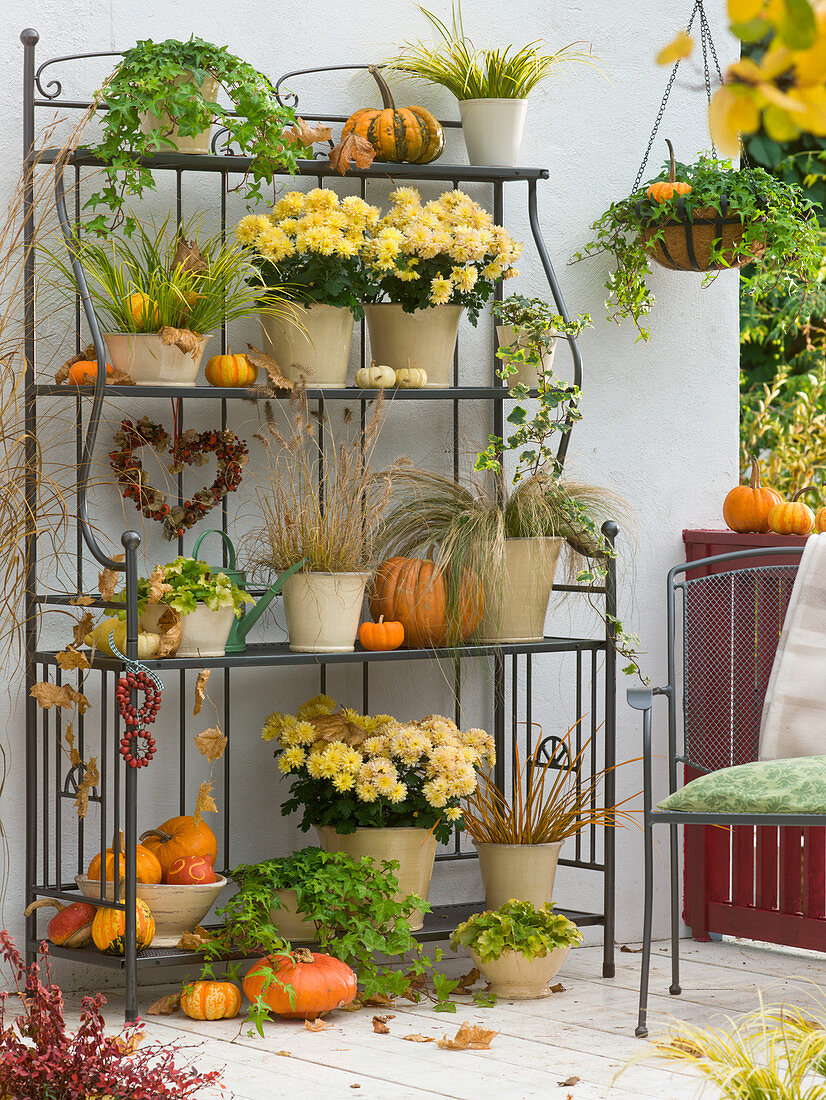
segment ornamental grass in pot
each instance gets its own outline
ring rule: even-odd
[[[291,299],[290,308],[279,316],[264,310],[261,316],[266,350],[275,358],[287,378],[313,386],[343,389],[345,385],[354,321],[364,316],[362,302],[367,284],[361,259],[379,218],[379,210],[356,196],[341,198],[328,188],[315,188],[309,192],[292,191],[282,195],[269,215],[247,215],[236,228],[236,239],[245,246],[265,286],[277,288],[287,283]]]
[[[481,307],[491,296],[496,280],[519,274],[514,266],[523,248],[500,226],[495,225],[491,215],[460,190],[443,193],[440,198],[423,204],[416,188],[402,187],[391,193],[392,210],[374,227],[372,238],[363,255],[367,281],[365,310],[373,360],[396,369],[424,369],[430,389],[450,387],[459,320],[465,308],[472,324],[476,324]]]
[[[582,935],[576,925],[563,915],[554,913],[550,903],[536,908],[530,902],[510,899],[498,908],[475,914],[458,926],[451,938],[451,948],[466,947],[475,965],[489,981],[491,994],[507,999],[536,999],[551,995],[550,983],[561,967],[571,948],[581,943]]]
[[[400,894],[427,897],[437,842],[448,842],[462,816],[460,800],[475,790],[477,768],[492,766],[495,756],[492,736],[479,729],[460,730],[450,719],[436,715],[414,722],[403,722],[387,715],[360,715],[322,695],[305,702],[294,715],[270,714],[261,733],[265,740],[274,741],[279,770],[290,777],[290,797],[282,804],[283,815],[301,811],[300,829],[316,828],[324,850],[342,852],[354,858],[369,856],[375,861],[389,860],[400,863],[397,875]],[[419,907],[410,913],[410,927],[421,928],[424,914]]]

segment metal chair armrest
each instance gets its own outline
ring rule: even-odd
[[[627,690],[627,701],[629,706],[640,711],[646,711],[650,710],[653,704],[653,698],[655,689],[649,688],[631,688]]]

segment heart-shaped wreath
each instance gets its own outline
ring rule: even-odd
[[[119,447],[109,453],[110,466],[115,472],[124,497],[133,500],[137,508],[148,518],[162,523],[164,537],[171,541],[193,526],[230,492],[237,489],[241,480],[241,470],[248,460],[248,445],[231,431],[210,430],[198,433],[191,429],[181,433],[174,441],[163,427],[144,417],[136,423],[124,419],[114,438]],[[145,470],[135,451],[147,445],[152,446],[159,454],[169,450],[172,460],[168,468],[171,474],[178,474],[187,466],[205,464],[212,453],[216,456],[218,468],[216,477],[211,486],[200,489],[182,504],[170,507],[166,494],[152,486]]]

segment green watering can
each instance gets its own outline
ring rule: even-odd
[[[255,624],[274,597],[280,593],[284,581],[302,567],[304,558],[278,576],[266,591],[253,606],[243,605],[246,609],[241,619],[234,619],[225,648],[225,654],[245,652],[246,644],[246,637],[251,627]],[[235,547],[227,533],[219,529],[211,529],[200,536],[193,547],[192,556],[198,560],[200,547],[208,534],[217,534],[222,538],[228,550],[229,566],[209,565],[210,570],[215,573],[222,572],[241,590],[246,591],[246,572],[237,568]]]

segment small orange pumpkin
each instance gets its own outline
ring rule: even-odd
[[[786,535],[807,535],[811,533],[815,526],[816,519],[815,512],[799,499],[803,493],[813,490],[811,486],[802,489],[794,495],[791,501],[776,505],[769,514],[768,521],[770,530],[776,533]]]
[[[138,330],[149,332],[157,331],[161,326],[161,316],[158,304],[147,295],[142,292],[136,291],[128,296],[126,302],[127,308]]]
[[[815,523],[814,528],[815,532],[820,533],[826,532],[826,507],[822,507],[815,512]]]
[[[217,879],[211,860],[199,855],[190,855],[179,857],[173,861],[164,876],[164,883],[170,885],[189,885],[214,883]]]
[[[215,835],[204,821],[197,825],[192,816],[184,815],[167,820],[156,829],[145,832],[141,837],[141,842],[158,858],[164,877],[168,874],[175,861],[180,858],[195,855],[204,856],[213,866],[217,853],[217,841]]]
[[[298,948],[291,955],[265,957],[248,971],[243,981],[244,994],[254,1004],[260,996],[271,1010],[282,1017],[312,1019],[348,1004],[355,999],[357,988],[356,975],[348,965],[331,956],[312,952],[305,948]],[[293,1000],[286,988],[287,984],[293,988]]]
[[[159,884],[162,880],[162,866],[155,854],[139,843],[136,848],[137,881],[144,884]],[[105,851],[105,867],[104,876],[106,881],[114,881],[115,875],[114,870],[115,860],[114,847],[114,840],[111,848]],[[91,860],[87,873],[88,879],[100,881],[101,876],[101,854],[99,851]],[[122,882],[125,872],[125,861],[123,832],[121,830],[118,857],[118,877]]]
[[[731,530],[740,533],[766,533],[769,529],[769,515],[773,508],[784,502],[780,493],[769,487],[761,486],[759,464],[756,458],[751,457],[752,468],[749,484],[737,486],[728,493],[723,504],[723,517],[726,524]]]
[[[92,923],[92,939],[96,948],[106,954],[123,956],[125,952],[125,911],[121,909],[104,908],[99,907]],[[155,924],[151,912],[145,902],[136,898],[136,941],[138,952],[151,945],[155,932]]]
[[[690,193],[692,189],[691,184],[676,180],[675,167],[675,156],[671,141],[666,139],[670,156],[670,166],[669,179],[665,181],[659,181],[651,184],[647,189],[647,196],[653,201],[659,204],[666,202],[675,195],[684,195]]]
[[[185,986],[181,995],[181,1008],[188,1017],[198,1020],[212,1020],[237,1017],[241,1002],[241,990],[232,982],[200,980]]]
[[[246,354],[228,354],[215,356],[208,360],[205,370],[206,379],[212,386],[221,387],[248,387],[253,385],[256,381],[258,370],[250,361]]]
[[[383,103],[383,109],[360,108],[346,122],[342,131],[342,140],[352,133],[367,140],[376,150],[376,160],[394,162],[427,163],[438,158],[444,150],[445,140],[444,129],[432,113],[421,106],[396,107],[389,86],[377,68],[371,65],[367,69],[378,83]]]
[[[384,615],[380,615],[376,623],[365,622],[361,624],[358,634],[359,641],[363,648],[370,651],[394,650],[400,647],[404,640],[404,627],[402,623],[397,621],[385,621]]]
[[[98,365],[96,360],[82,360],[74,363],[69,369],[68,374],[69,380],[76,385],[89,384],[94,384],[97,378],[98,370]],[[113,376],[114,372],[112,366],[107,361],[106,366],[106,374],[107,378]]]

